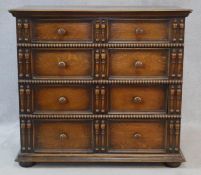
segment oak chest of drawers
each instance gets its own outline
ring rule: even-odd
[[[169,166],[176,167],[185,160],[180,150],[180,132],[182,85],[184,32],[185,18],[192,11],[187,9],[156,8],[108,7],[67,7],[53,9],[49,8],[29,8],[14,9],[9,11],[17,18],[17,41],[19,88],[19,100],[21,143],[21,150],[17,158],[21,166],[30,166],[37,162],[162,162]]]

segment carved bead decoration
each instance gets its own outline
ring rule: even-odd
[[[101,48],[99,47],[104,48],[175,48],[182,47],[185,45],[182,43],[17,43],[18,47],[38,48]]]
[[[25,119],[29,118],[32,119],[108,119],[106,118],[111,119],[178,119],[182,116],[178,115],[174,115],[158,114],[109,114],[111,115],[105,114],[70,114],[64,115],[66,114],[50,114],[52,115],[46,114],[22,114],[21,113],[20,118]]]
[[[149,79],[129,80],[60,80],[62,79],[54,80],[50,80],[45,79],[41,80],[19,80],[19,83],[23,83],[38,84],[151,84],[182,84],[182,80],[176,80],[158,79]]]

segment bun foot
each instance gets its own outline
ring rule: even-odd
[[[22,167],[31,167],[36,163],[32,162],[19,162],[19,165]]]
[[[164,164],[168,167],[175,168],[180,166],[181,164],[181,162],[167,162]]]

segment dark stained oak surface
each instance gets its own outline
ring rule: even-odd
[[[124,120],[126,121],[111,121],[110,120],[108,128],[109,126],[108,142],[109,150],[114,152],[144,152],[152,150],[152,152],[153,152],[155,148],[155,151],[160,151],[160,149],[165,149],[165,144],[164,140],[165,134],[164,124],[165,124],[162,120],[161,122],[157,121],[128,121]]]
[[[74,152],[72,151],[79,152],[85,152],[89,151],[93,149],[93,143],[91,142],[92,138],[92,125],[91,121],[68,121],[39,121],[41,120],[34,122],[34,127],[36,135],[35,136],[35,146],[36,152]]]
[[[49,77],[47,78],[54,77],[91,77],[92,75],[92,50],[86,49],[77,50],[73,49],[50,50],[44,49],[35,49],[32,54],[33,68],[33,73],[34,77]]]
[[[45,7],[32,6],[8,10],[16,19],[17,41],[17,52],[19,99],[20,131],[21,148],[16,160],[22,167],[28,167],[38,162],[159,162],[166,163],[167,166],[176,167],[185,161],[180,148],[180,141],[183,67],[184,51],[185,19],[193,10],[174,7],[157,7],[111,6],[63,6]]]

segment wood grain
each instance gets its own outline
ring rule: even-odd
[[[115,121],[111,121],[109,122],[108,131],[108,137],[109,143],[108,145],[109,151],[122,152],[144,152],[152,150],[152,152],[154,152],[154,148],[156,152],[162,150],[160,149],[165,149],[165,131],[164,129],[165,125],[164,121],[153,121],[147,120],[141,121],[135,120],[137,121],[123,120],[119,120]]]
[[[161,86],[152,87],[142,86],[137,86],[139,87],[133,86],[111,86],[110,89],[110,106],[109,111],[112,112],[140,112],[157,112],[161,111],[165,112],[166,110],[166,91],[165,87]],[[132,99],[136,97],[139,97],[143,100],[139,103],[135,103]]]
[[[169,40],[169,25],[168,21],[162,20],[155,21],[151,20],[128,20],[125,19],[125,20],[120,21],[122,20],[115,21],[117,20],[110,21],[110,25],[109,32],[110,32],[109,37],[109,41],[165,41]],[[142,29],[144,31],[141,33],[136,33],[137,28],[138,29]]]
[[[87,152],[93,149],[93,146],[91,141],[92,139],[92,125],[91,121],[50,121],[40,120],[35,122],[34,126],[35,136],[35,143],[34,147],[36,152]],[[62,135],[63,133],[64,137],[62,139]]]
[[[92,27],[91,22],[87,21],[60,21],[47,21],[43,21],[38,20],[40,21],[34,21],[32,25],[33,26],[32,33],[32,38],[33,40],[48,41],[66,41],[64,40],[72,41],[76,41],[81,40],[88,41],[92,40]],[[58,32],[59,29],[63,29],[66,31],[63,35],[59,35]]]
[[[77,77],[91,77],[92,75],[92,51],[90,50],[73,50],[75,49],[55,50],[44,49],[42,50],[33,50],[33,54],[32,58],[33,62],[33,76],[36,77],[45,77],[49,78],[54,77],[72,77],[70,76]],[[61,63],[65,64],[62,66],[58,65]]]
[[[111,78],[115,78],[122,77],[122,78],[127,77],[136,77],[140,76],[149,77],[155,76],[162,77],[167,77],[169,54],[169,50],[167,49],[110,49],[109,54],[109,58],[110,66],[109,70]],[[136,65],[139,61],[142,65]]]
[[[87,87],[75,86],[59,87],[55,87],[47,86],[48,87],[42,86],[44,87],[38,87],[34,89],[34,111],[43,112],[50,112],[69,111],[90,112],[91,110],[91,88]],[[62,103],[58,102],[60,97],[64,97],[66,98],[66,102]]]

